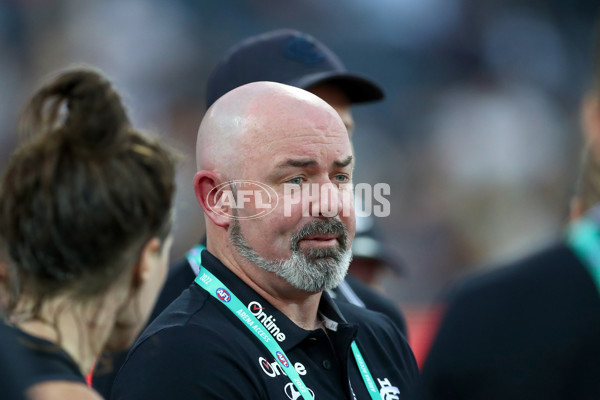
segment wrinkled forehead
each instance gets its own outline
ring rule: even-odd
[[[315,96],[305,98],[273,97],[265,99],[259,99],[249,104],[245,111],[246,129],[246,137],[253,143],[269,144],[274,145],[281,142],[290,142],[299,141],[305,143],[314,142],[319,143],[349,143],[347,130],[344,123],[336,111],[330,106]]]
[[[281,174],[286,174],[299,169],[308,169],[314,172],[319,171],[330,171],[334,169],[339,169],[340,164],[353,168],[352,148],[345,130],[325,131],[318,129],[293,129],[289,127],[273,133],[271,141],[258,141],[246,147],[244,161],[246,173],[258,179],[259,176],[273,176]]]

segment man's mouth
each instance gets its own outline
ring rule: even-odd
[[[313,247],[327,247],[334,246],[338,244],[338,234],[315,233],[302,238],[300,242],[308,246]]]
[[[308,251],[315,250],[320,252],[325,251],[325,252],[342,250],[346,248],[348,240],[346,227],[339,221],[331,219],[326,221],[314,221],[309,223],[302,227],[299,231],[292,235],[290,242],[292,251],[297,251],[301,249]]]

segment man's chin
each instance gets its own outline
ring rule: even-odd
[[[341,257],[342,253],[340,250],[339,246],[329,246],[327,247],[317,247],[300,249],[300,252],[308,259],[312,261],[322,261],[333,260],[338,261]]]
[[[294,284],[293,282],[288,281],[289,284],[296,289],[307,293],[308,294],[315,294],[320,293],[328,289],[328,286],[322,283],[316,284],[312,281],[311,284],[303,286]]]

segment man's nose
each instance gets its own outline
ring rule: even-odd
[[[350,199],[345,199],[348,195],[345,190],[341,190],[341,188],[330,182],[326,182],[318,185],[318,187],[313,188],[312,198],[313,200],[310,205],[311,216],[329,218],[334,218],[343,212],[345,201],[349,203]],[[315,188],[318,193],[315,193]]]

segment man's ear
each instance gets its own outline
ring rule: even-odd
[[[593,155],[596,159],[600,159],[600,94],[594,92],[590,92],[584,97],[581,109],[581,123],[586,145],[589,145]]]
[[[230,225],[233,211],[232,206],[233,197],[231,189],[226,181],[222,181],[221,175],[214,171],[201,170],[195,174],[193,184],[196,197],[204,212],[207,216],[215,225],[226,228]]]

